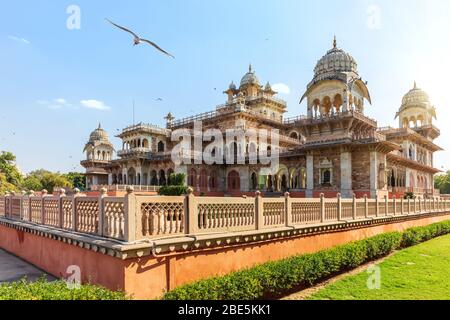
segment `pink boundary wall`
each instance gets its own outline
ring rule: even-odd
[[[66,271],[69,265],[76,265],[80,267],[82,272],[82,281],[101,285],[113,290],[122,289],[133,295],[137,299],[152,299],[159,298],[166,291],[187,283],[204,278],[224,274],[269,261],[278,260],[295,255],[314,252],[352,241],[359,240],[385,232],[396,231],[401,231],[411,227],[426,225],[450,219],[450,214],[365,227],[355,229],[325,233],[308,236],[300,236],[244,245],[223,247],[192,252],[177,253],[156,258],[152,256],[122,260],[88,250],[69,244],[17,230],[9,227],[0,226],[0,247],[18,256],[57,277],[67,277]]]

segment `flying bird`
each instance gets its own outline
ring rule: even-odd
[[[142,38],[140,38],[137,34],[130,30],[126,28],[116,24],[108,19],[105,19],[114,26],[120,29],[133,35],[134,37],[134,46],[138,45],[144,42],[149,44],[155,48],[159,51],[166,55],[170,57],[175,58],[175,57],[163,49],[153,42],[149,40]]]
[[[157,98],[156,101],[163,101],[163,99],[161,98]]]

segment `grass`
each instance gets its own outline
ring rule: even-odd
[[[309,297],[309,299],[316,300],[434,300],[446,300],[450,299],[450,235],[446,235],[412,247],[403,250],[396,253],[379,264],[381,278],[380,285],[380,289],[368,289],[367,282],[373,273],[363,272],[353,276],[349,276],[326,287]]]
[[[30,282],[25,279],[23,279],[17,282],[0,284],[0,300],[126,300],[131,298],[122,292],[114,292],[102,287],[86,284],[87,285],[82,285],[78,288],[69,288],[66,282],[61,280],[59,281],[48,282],[44,276],[35,282]]]

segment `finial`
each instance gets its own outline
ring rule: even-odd
[[[334,37],[333,44],[333,48],[336,49],[337,47],[337,40],[335,35]]]
[[[102,129],[101,124],[99,121],[98,129]]]
[[[252,65],[250,62],[249,67],[249,73],[252,73],[253,72]]]
[[[414,83],[414,89],[417,89],[417,84],[415,80]]]

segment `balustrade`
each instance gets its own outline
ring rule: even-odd
[[[263,198],[259,191],[254,197],[231,198],[223,197],[196,197],[191,190],[187,196],[170,197],[166,196],[149,196],[137,195],[130,186],[125,197],[107,197],[107,189],[102,189],[99,197],[86,197],[78,192],[73,196],[66,196],[64,192],[57,196],[50,196],[45,193],[41,196],[29,195],[7,195],[0,198],[0,217],[71,231],[130,242],[146,239],[173,238],[189,235],[240,232],[345,222],[415,214],[439,213],[450,210],[450,201],[439,197],[407,199],[368,199],[366,195],[363,199],[341,199],[340,195],[333,199],[325,199],[322,194],[320,198],[312,199],[291,198],[288,192],[281,198]]]

